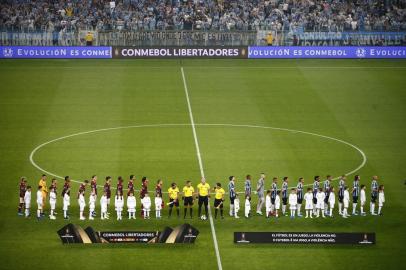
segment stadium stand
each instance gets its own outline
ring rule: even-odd
[[[232,31],[241,30],[308,31],[399,31],[406,30],[406,1],[396,0],[382,0],[378,1],[366,0],[349,1],[339,0],[301,0],[297,1],[289,0],[146,0],[122,0],[113,2],[100,0],[64,0],[56,1],[38,0],[34,1],[22,0],[1,0],[0,27],[1,31],[22,31],[26,32],[43,31],[51,32],[63,30],[67,31],[88,30],[102,31],[117,30],[145,31],[158,30],[199,30]]]

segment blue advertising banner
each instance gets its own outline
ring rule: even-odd
[[[112,47],[83,47],[47,46],[0,46],[0,58],[46,58],[51,59],[53,58],[57,59],[80,58],[86,59],[95,58],[112,58]]]
[[[322,46],[308,47],[304,47],[288,46],[286,47],[248,47],[248,58],[320,58],[331,58],[335,59],[354,58],[366,59],[383,58],[397,58],[402,59],[406,58],[406,47],[359,47],[361,46],[353,47],[326,47]]]

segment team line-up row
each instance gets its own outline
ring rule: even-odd
[[[320,176],[315,176],[313,186],[304,191],[304,179],[300,177],[295,188],[289,188],[289,178],[284,176],[280,189],[278,185],[278,177],[273,177],[270,190],[265,190],[266,175],[262,172],[253,191],[251,181],[251,176],[247,175],[244,184],[244,217],[249,218],[251,214],[251,197],[254,193],[258,198],[257,203],[256,214],[263,215],[262,210],[265,203],[266,218],[279,216],[280,207],[283,216],[288,216],[287,207],[289,203],[290,218],[302,217],[301,208],[304,202],[306,218],[333,216],[333,212],[336,201],[336,191],[332,184],[332,178],[329,174],[321,184]],[[165,204],[162,196],[163,180],[158,180],[154,192],[155,218],[161,218],[161,211],[165,205],[169,206],[169,218],[174,207],[178,218],[180,216],[179,201],[183,199],[184,211],[184,218],[186,218],[189,210],[190,218],[193,218],[193,209],[194,201],[198,200],[198,216],[205,220],[208,215],[209,196],[214,195],[214,215],[215,219],[220,211],[220,218],[224,218],[223,211],[226,193],[220,182],[211,190],[209,185],[203,177],[195,190],[191,181],[187,181],[181,192],[176,183],[172,183],[168,191],[169,202]],[[360,201],[360,215],[366,215],[365,206],[367,200],[366,191],[366,186],[360,184],[360,175],[355,175],[351,190],[346,184],[346,176],[344,175],[339,178],[337,194],[338,200],[338,212],[344,219],[349,217],[348,209],[351,201],[350,191],[352,195],[352,215],[358,215],[357,205]],[[131,174],[127,187],[127,199],[124,198],[124,181],[122,177],[118,177],[114,206],[117,214],[117,220],[122,220],[122,213],[126,204],[129,219],[134,219],[137,205],[135,194],[135,177]],[[50,213],[48,218],[56,220],[57,181],[54,177],[49,189],[46,182],[48,176],[42,175],[37,187],[36,197],[37,209],[37,216],[39,220],[46,215],[44,211],[49,196]],[[93,220],[96,215],[96,206],[98,193],[97,176],[93,175],[90,182],[86,179],[80,185],[77,197],[80,212],[79,218],[85,221],[84,211],[88,204],[89,212],[89,219]],[[384,186],[378,184],[378,176],[373,176],[371,181],[370,210],[371,215],[382,215],[382,208],[385,201]],[[27,179],[23,176],[20,181],[18,214],[29,218],[31,205],[31,187],[27,183]],[[141,217],[149,220],[152,207],[152,201],[148,191],[149,180],[144,176],[141,181],[140,197],[141,207]],[[239,196],[235,186],[237,179],[233,176],[229,176],[228,192],[230,203],[229,213],[231,217],[239,218],[240,202]],[[111,177],[107,175],[103,188],[103,193],[100,200],[101,219],[109,219],[109,212],[111,197]],[[63,202],[62,210],[65,219],[69,219],[69,209],[71,197],[71,182],[70,177],[66,175],[62,192]],[[86,188],[89,184],[91,189],[87,205],[85,198]],[[374,212],[376,203],[378,201],[378,213]],[[206,215],[201,215],[203,206]]]

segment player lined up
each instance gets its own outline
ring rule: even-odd
[[[274,177],[270,189],[265,193],[265,174],[261,174],[257,184],[257,189],[252,193],[251,176],[247,174],[244,186],[244,215],[247,219],[251,214],[251,193],[257,194],[258,200],[256,213],[261,216],[264,203],[267,218],[281,215],[288,216],[287,208],[289,203],[290,218],[302,217],[301,210],[302,204],[305,203],[305,218],[333,216],[333,212],[336,201],[335,189],[331,184],[331,175],[327,176],[321,189],[320,177],[316,175],[312,188],[308,188],[304,194],[304,179],[300,177],[295,188],[289,189],[289,178],[284,176],[280,190],[278,187],[278,178]],[[206,214],[201,217],[208,216],[208,208],[210,193],[210,186],[203,177],[197,188],[197,193],[192,185],[191,181],[187,181],[181,193],[176,183],[172,183],[168,190],[169,202],[165,205],[169,205],[168,218],[172,216],[173,208],[175,208],[177,217],[180,217],[179,201],[183,200],[184,210],[183,217],[187,218],[187,212],[192,219],[194,201],[198,199],[198,214],[200,218],[203,207]],[[134,184],[135,178],[132,174],[127,186],[127,199],[124,198],[124,181],[122,177],[118,178],[114,203],[117,219],[122,221],[124,208],[126,205],[129,219],[136,219],[137,200],[135,196]],[[56,219],[57,182],[54,178],[48,190],[46,183],[46,175],[42,175],[37,190],[37,218],[42,219],[49,191],[50,219]],[[91,181],[86,180],[80,185],[77,197],[79,208],[79,220],[85,220],[86,200],[85,196],[86,186],[90,185],[91,189],[88,201],[89,214],[88,218],[92,220],[97,216],[96,209],[98,191],[97,176],[93,175]],[[366,185],[360,185],[360,176],[356,175],[351,189],[352,197],[352,215],[358,215],[357,209],[358,201],[360,201],[360,214],[365,216],[366,192]],[[350,204],[350,192],[346,184],[346,176],[341,176],[338,185],[338,214],[345,218],[350,216],[348,212]],[[371,186],[370,215],[375,215],[375,205],[378,200],[378,214],[382,214],[382,208],[385,201],[383,185],[378,186],[377,176],[373,176]],[[18,210],[19,215],[30,216],[31,196],[31,187],[27,185],[26,177],[22,177],[20,183],[20,198]],[[152,207],[152,201],[148,191],[148,179],[144,176],[141,182],[140,199],[141,217],[149,220]],[[102,220],[109,219],[109,214],[111,195],[111,177],[107,176],[103,188],[103,193],[99,200],[100,206],[100,216]],[[230,175],[228,186],[230,205],[230,216],[239,218],[240,202],[235,186],[235,177]],[[225,218],[223,211],[226,192],[218,182],[213,190],[214,196],[214,217],[217,218],[219,212],[221,218]],[[69,219],[69,209],[71,197],[70,177],[66,176],[61,194],[63,198],[63,215],[65,219]],[[154,203],[155,207],[155,215],[158,219],[162,217],[161,212],[165,204],[162,197],[162,181],[158,180],[155,189]],[[281,214],[279,211],[282,205]]]

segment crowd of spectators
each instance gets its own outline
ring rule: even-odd
[[[59,0],[2,0],[0,4],[0,29],[4,31],[44,31],[51,32],[64,30],[68,31],[73,30],[128,30],[132,31],[149,30],[207,30],[228,31],[251,30],[283,30],[292,32],[313,31],[406,31],[406,0],[357,0],[353,1],[341,0],[196,0]]]

